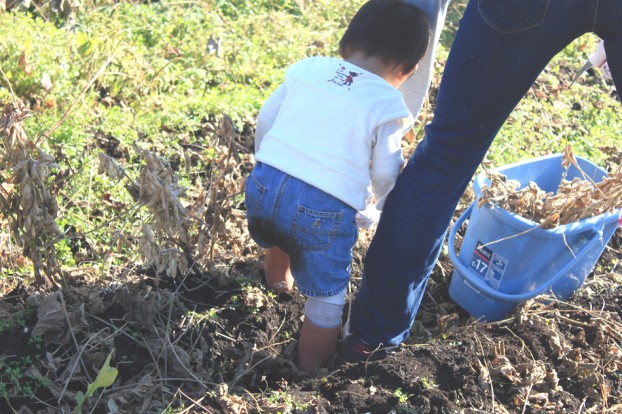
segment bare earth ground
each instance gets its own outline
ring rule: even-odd
[[[72,412],[77,393],[93,382],[108,353],[113,355],[111,365],[120,371],[115,383],[86,402],[83,412],[157,413],[161,412],[226,413],[275,412],[327,413],[559,413],[622,412],[622,350],[622,294],[620,264],[622,239],[619,231],[581,290],[567,303],[542,304],[536,301],[520,306],[513,318],[493,324],[476,323],[448,297],[447,288],[453,266],[444,256],[432,277],[414,328],[412,337],[403,350],[382,361],[351,364],[342,362],[337,355],[316,379],[302,374],[293,363],[296,340],[301,324],[304,298],[298,294],[268,295],[261,284],[258,257],[252,254],[232,257],[230,263],[215,266],[207,275],[179,280],[161,280],[157,288],[148,276],[127,283],[99,285],[82,277],[73,277],[73,284],[56,293],[33,292],[18,286],[2,297],[0,314],[19,323],[0,334],[0,354],[6,367],[16,366],[21,373],[9,387],[31,387],[34,396],[0,400],[0,412],[41,413]],[[361,271],[361,258],[369,237],[363,234],[354,266],[354,289]],[[10,376],[4,368],[1,379],[6,383]],[[33,340],[34,332],[44,340]]]

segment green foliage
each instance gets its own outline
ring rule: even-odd
[[[301,15],[300,2],[284,0],[273,1],[269,0],[260,0],[251,2],[242,0],[216,0],[215,5],[225,16],[233,18],[238,18],[245,15],[253,15],[262,14],[268,11],[285,11],[297,15]]]
[[[421,409],[414,409],[409,403],[409,399],[415,394],[409,394],[405,392],[400,388],[397,388],[393,394],[398,400],[397,411],[398,413],[413,414],[417,414],[421,413]]]
[[[435,379],[424,377],[421,379],[424,389],[428,390],[437,386],[437,385],[434,380]]]
[[[23,329],[26,325],[26,320],[34,315],[34,310],[29,308],[22,310],[18,311],[6,317],[0,318],[0,333],[11,333],[15,332],[19,329]]]
[[[403,405],[408,403],[408,400],[412,394],[408,394],[404,392],[401,388],[397,388],[394,392],[394,394],[398,399],[399,404]]]
[[[553,60],[541,75],[529,93],[523,98],[500,131],[487,157],[499,166],[527,158],[563,151],[567,143],[573,146],[575,154],[583,156],[598,164],[602,164],[605,155],[599,149],[605,146],[619,147],[620,114],[620,103],[608,96],[606,83],[597,72],[595,78],[585,74],[570,89],[568,86],[574,77],[576,72],[584,63],[596,44],[596,37],[590,34],[576,40],[557,56]]]
[[[106,388],[113,384],[117,377],[118,373],[118,369],[109,366],[112,354],[109,354],[100,370],[95,380],[88,385],[86,395],[80,391],[76,394],[77,405],[74,410],[74,414],[79,414],[86,399],[92,397],[99,388]]]
[[[267,388],[261,392],[267,403],[268,408],[279,410],[275,412],[305,412],[310,406],[310,404],[299,400],[292,394],[291,389],[287,381],[284,380],[276,381],[276,383],[279,387],[279,389],[274,390]]]
[[[336,55],[338,41],[349,20],[364,0],[329,1],[267,0],[208,0],[204,2],[82,2],[76,26],[71,30],[56,22],[22,12],[0,13],[0,69],[0,101],[8,102],[15,96],[28,102],[35,115],[23,124],[28,137],[56,158],[60,167],[50,179],[60,208],[59,225],[68,237],[55,245],[62,266],[80,266],[82,261],[105,260],[118,265],[138,258],[125,240],[136,241],[142,224],[150,215],[142,209],[131,208],[136,202],[125,189],[127,181],[98,175],[98,152],[108,153],[124,165],[126,176],[135,180],[141,172],[140,152],[147,149],[181,166],[190,147],[196,159],[179,178],[184,187],[192,187],[218,157],[213,130],[208,129],[208,120],[218,119],[226,112],[239,129],[251,130],[261,105],[284,76],[285,68],[301,58],[316,55]],[[584,75],[572,88],[566,88],[576,69],[580,68],[597,42],[592,34],[579,38],[555,58],[509,118],[489,151],[488,158],[498,166],[541,154],[561,151],[567,143],[572,144],[576,153],[599,164],[604,158],[600,146],[619,147],[619,103],[607,94],[611,87],[598,77]],[[438,65],[433,84],[437,88],[448,52],[466,1],[452,2],[437,53]],[[71,112],[49,138],[42,138],[72,106]],[[430,121],[431,108],[425,108],[419,119]],[[41,81],[47,74],[53,86],[46,90]],[[417,125],[417,138],[423,138],[423,125]],[[90,89],[84,89],[97,74],[97,78]],[[234,196],[241,204],[242,195]]]
[[[37,371],[30,368],[40,366],[39,362],[34,360],[29,356],[17,358],[2,355],[0,358],[0,397],[6,398],[10,396],[33,396],[39,388],[46,388],[49,384],[49,380],[39,375]]]

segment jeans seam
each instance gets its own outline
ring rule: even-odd
[[[281,204],[285,189],[290,177],[286,173],[282,181],[275,199],[274,205],[271,216],[271,222],[274,223],[276,222],[276,217]],[[272,226],[274,231],[276,230],[274,226]],[[272,236],[276,237],[276,234]]]
[[[255,185],[257,190],[259,194],[253,206],[254,210],[254,211],[258,211],[265,195],[266,191],[266,187],[262,184],[259,181],[256,177],[253,170],[250,175],[253,185]]]
[[[513,27],[502,27],[497,20],[491,17],[489,13],[486,12],[484,2],[487,0],[477,0],[477,8],[480,18],[493,30],[502,34],[508,34],[517,33],[534,29],[544,25],[550,5],[550,0],[542,0],[547,3],[539,20],[533,20],[529,21],[527,20],[520,24]]]

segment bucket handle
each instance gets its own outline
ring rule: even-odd
[[[498,291],[486,284],[479,275],[475,277],[472,276],[473,271],[461,262],[456,253],[454,241],[458,230],[471,214],[474,204],[471,204],[458,219],[452,228],[449,237],[448,245],[450,258],[456,269],[465,276],[465,280],[470,288],[481,291],[488,296],[496,300],[512,303],[524,301],[545,293],[561,278],[565,276],[575,264],[587,254],[601,238],[600,232],[595,232],[590,240],[575,257],[574,259],[562,267],[558,272],[536,289],[532,291],[516,294],[509,294]]]

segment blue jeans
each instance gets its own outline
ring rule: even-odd
[[[347,288],[350,277],[352,250],[358,236],[358,231],[355,221],[356,210],[342,201],[309,184],[266,164],[258,162],[246,180],[245,197],[249,233],[260,246],[266,248],[277,246],[289,254],[291,271],[299,290],[306,296],[319,297],[333,296]]]
[[[429,46],[417,69],[413,75],[400,86],[400,90],[409,109],[416,118],[422,108],[430,86],[433,74],[437,43],[440,37],[447,10],[450,0],[403,0],[409,3],[414,4],[424,12],[429,20],[430,32]]]
[[[388,197],[376,233],[366,256],[362,284],[353,305],[351,320],[352,331],[368,344],[398,345],[406,339],[418,309],[430,274],[437,260],[451,218],[462,194],[505,120],[551,59],[577,37],[592,31],[604,39],[608,61],[617,90],[622,92],[622,0],[470,0],[451,49],[442,79],[433,120],[425,129],[425,138],[418,146]]]

